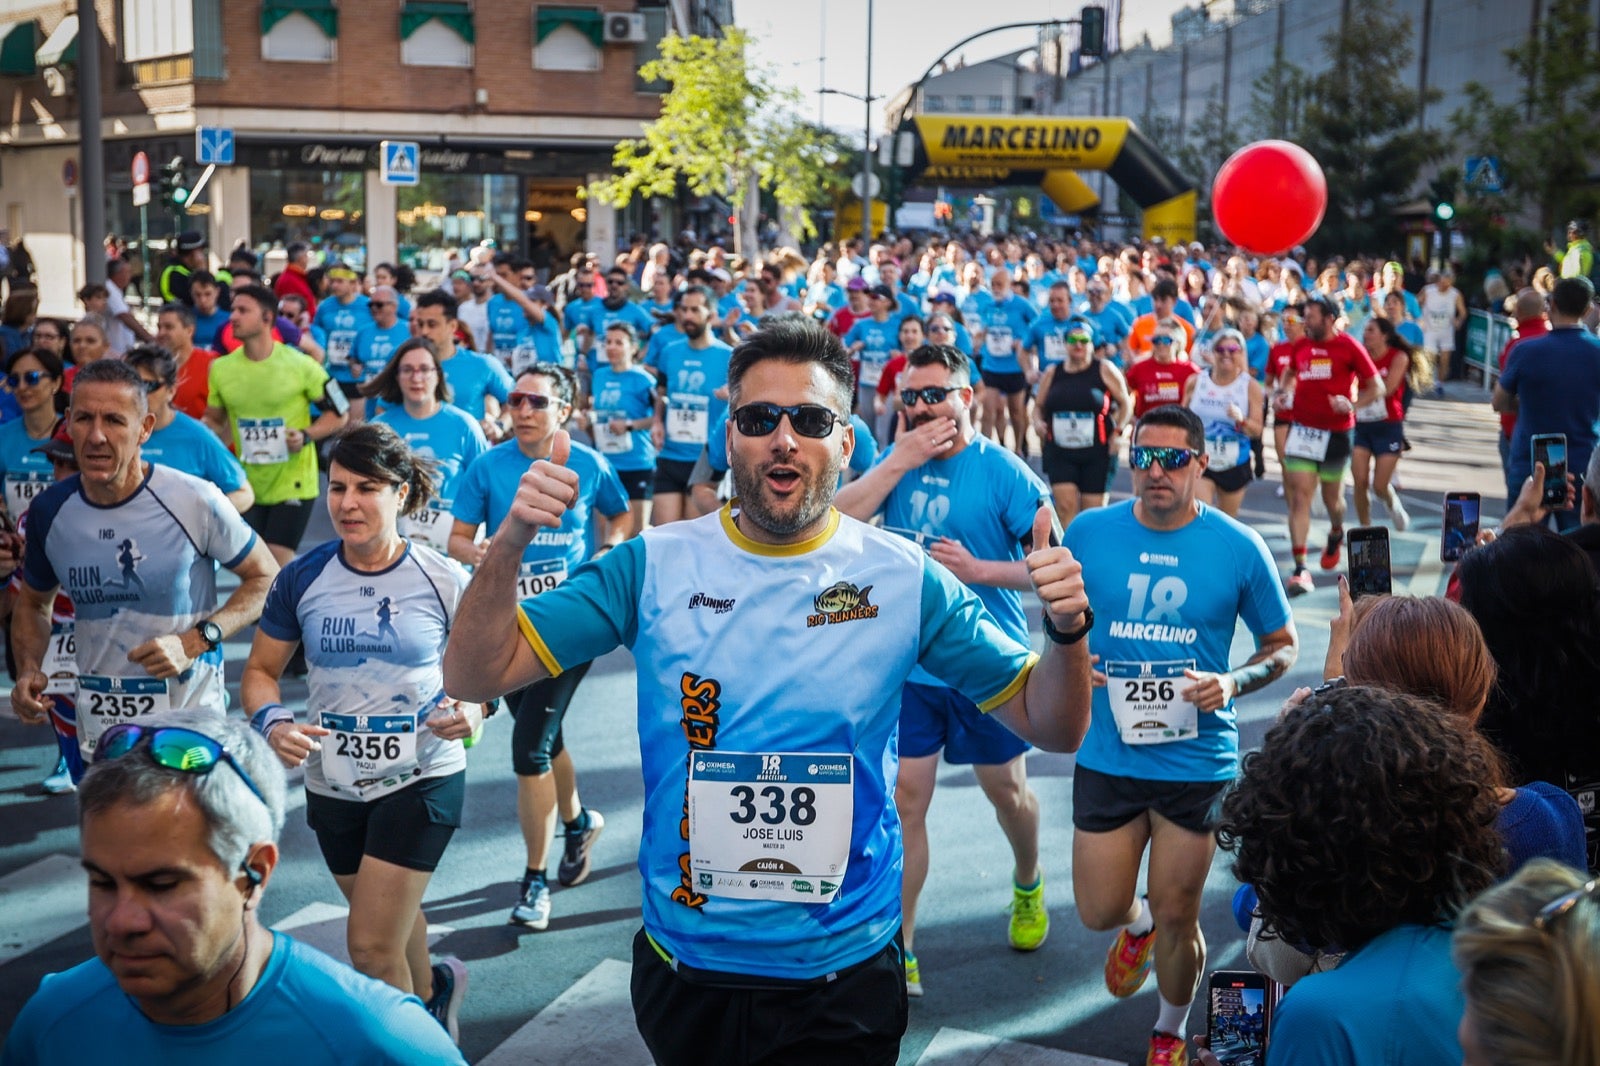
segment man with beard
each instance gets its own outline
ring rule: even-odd
[[[978,598],[913,544],[841,515],[831,507],[839,471],[852,452],[850,361],[836,337],[804,319],[780,319],[743,341],[728,367],[731,411],[727,450],[739,498],[714,515],[647,531],[580,569],[558,587],[518,604],[511,586],[523,548],[540,528],[556,526],[580,489],[561,433],[549,460],[531,465],[469,588],[444,660],[446,691],[482,700],[628,644],[636,658],[645,819],[641,843],[644,927],[635,939],[632,993],[638,1026],[657,1063],[838,1058],[864,1063],[895,1063],[908,1016],[900,927],[901,840],[892,797],[901,686],[918,663],[1042,748],[1073,750],[1087,725],[1091,670],[1082,639],[1092,624],[1078,564],[1061,547],[1043,547],[1027,559],[1031,582],[1045,603],[1046,652],[1039,659],[995,625]],[[1034,532],[1042,543],[1050,531],[1048,512],[1040,512]]]
[[[975,593],[1004,632],[1018,643],[1028,643],[1028,624],[1020,593],[1031,586],[1026,555],[1042,513],[1047,534],[1054,516],[1050,491],[1017,455],[976,432],[971,421],[973,398],[968,360],[957,348],[943,345],[925,345],[910,352],[899,382],[903,407],[899,437],[873,469],[838,493],[839,510],[865,522],[882,514],[885,528],[919,545]],[[903,902],[908,989],[911,995],[923,994],[913,940],[916,904],[929,868],[926,816],[934,790],[941,749],[948,764],[971,765],[1013,850],[1014,892],[1008,938],[1011,948],[1031,952],[1043,943],[1049,926],[1038,859],[1039,803],[1027,783],[1024,756],[1030,746],[941,679],[919,667],[905,684],[901,705],[900,774],[894,797],[904,823],[905,855]]]
[[[658,401],[656,416],[651,432],[658,454],[654,488],[653,522],[659,526],[685,518],[694,466],[706,446],[711,422],[724,419],[728,401],[717,393],[726,386],[731,347],[713,337],[708,327],[712,311],[712,293],[703,286],[691,286],[678,294],[678,319],[684,339],[662,351],[656,368],[663,383],[664,400]]]

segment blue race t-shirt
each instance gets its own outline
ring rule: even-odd
[[[882,323],[871,317],[857,320],[842,339],[846,348],[850,349],[858,342],[865,346],[857,353],[853,353],[860,361],[859,382],[862,387],[875,387],[881,379],[882,372],[890,357],[890,353],[898,348],[899,316],[892,314]]]
[[[1498,384],[1518,399],[1518,415],[1511,442],[1507,474],[1510,484],[1521,484],[1532,472],[1531,437],[1537,434],[1560,433],[1566,434],[1568,470],[1581,475],[1586,470],[1600,431],[1600,340],[1580,327],[1557,327],[1544,335],[1530,338],[1514,345]]]
[[[1063,363],[1066,357],[1065,335],[1074,325],[1081,329],[1087,328],[1095,344],[1100,343],[1097,331],[1092,323],[1082,316],[1073,314],[1064,319],[1057,319],[1047,309],[1037,316],[1025,334],[1024,348],[1035,352],[1040,373],[1051,366]]]
[[[374,420],[389,425],[404,440],[414,453],[434,462],[436,475],[436,500],[442,501],[446,510],[466,469],[490,447],[477,420],[453,405],[444,403],[434,415],[420,419],[411,416],[403,405],[384,409]]]
[[[245,471],[233,454],[226,449],[213,431],[197,420],[179,411],[174,411],[173,421],[167,426],[154,432],[141,448],[141,455],[144,459],[170,467],[209,482],[226,494],[237,491],[247,483]]]
[[[319,302],[313,322],[314,330],[320,330],[322,335],[317,338],[323,346],[327,356],[327,365],[330,375],[342,383],[354,380],[348,364],[355,350],[357,336],[365,328],[374,324],[366,296],[357,294],[348,304],[331,298]]]
[[[727,385],[727,369],[733,348],[719,341],[711,340],[704,349],[696,349],[686,339],[661,352],[658,368],[664,379],[667,404],[665,442],[658,459],[691,463],[697,460],[709,437],[710,426],[726,418],[727,401],[716,397],[715,391]]]
[[[516,349],[519,337],[530,324],[526,313],[521,305],[503,293],[497,292],[487,302],[486,310],[491,342],[492,353],[504,363],[510,364]]]
[[[1017,356],[1015,342],[1024,338],[1037,313],[1025,298],[1013,294],[1003,302],[996,301],[991,297],[988,305],[981,309],[980,320],[985,333],[982,353],[984,369],[993,373],[1012,374],[1022,372]]]
[[[361,382],[369,381],[384,369],[395,350],[411,337],[408,325],[403,321],[398,321],[393,325],[384,329],[373,323],[364,327],[357,333],[351,358],[362,365]]]
[[[364,975],[284,933],[272,933],[272,954],[252,989],[241,1002],[215,1020],[196,1026],[170,1026],[150,1022],[97,957],[61,973],[48,975],[19,1014],[0,1054],[0,1066],[63,1066],[90,1061],[135,1066],[279,1066],[288,1052],[296,1066],[347,1066],[358,1063],[384,1063],[399,1066],[466,1066],[462,1054],[417,998]]]
[[[443,361],[442,366],[452,394],[451,402],[481,421],[485,414],[485,396],[492,395],[503,405],[514,386],[513,380],[504,366],[497,360],[481,353],[458,347],[453,356]]]
[[[1089,599],[1096,609],[1096,624],[1088,639],[1108,678],[1108,686],[1094,688],[1091,726],[1077,757],[1079,764],[1102,773],[1148,780],[1204,782],[1233,779],[1238,769],[1237,713],[1232,703],[1213,713],[1198,713],[1198,734],[1166,742],[1130,744],[1124,741],[1110,702],[1111,685],[1136,686],[1131,699],[1141,698],[1141,683],[1158,693],[1164,680],[1177,691],[1188,686],[1182,668],[1225,673],[1236,624],[1241,619],[1257,638],[1285,627],[1290,619],[1290,609],[1270,553],[1260,535],[1216,509],[1202,504],[1195,518],[1177,530],[1163,532],[1146,528],[1135,515],[1135,500],[1080,513],[1066,530],[1064,543],[1082,565]]]
[[[33,499],[49,488],[54,482],[53,464],[47,455],[32,450],[48,442],[51,436],[49,431],[41,438],[28,436],[24,419],[17,418],[0,424],[0,476],[3,480],[5,510],[15,524],[26,512]]]
[[[654,469],[656,454],[648,426],[618,434],[611,432],[608,424],[613,418],[640,424],[654,417],[656,380],[649,371],[633,365],[618,373],[607,363],[595,369],[592,384],[594,411],[594,436],[597,448],[617,470],[631,471]]]
[[[216,341],[224,326],[228,325],[231,316],[229,311],[218,308],[208,315],[202,315],[196,310],[195,315],[196,325],[193,346],[197,348],[216,350]]]
[[[579,492],[557,528],[541,528],[523,552],[518,585],[537,592],[557,586],[589,555],[589,530],[596,512],[609,518],[629,513],[629,501],[615,470],[599,452],[574,440],[566,467],[579,476]],[[468,468],[458,487],[451,509],[455,519],[473,526],[484,524],[492,537],[508,513],[521,477],[532,463],[514,439],[491,448]]]

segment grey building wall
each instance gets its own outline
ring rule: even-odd
[[[1313,76],[1328,67],[1322,37],[1337,30],[1343,17],[1359,19],[1374,9],[1371,0],[1281,0],[1245,17],[1215,23],[1185,43],[1126,51],[1065,81],[1055,94],[1040,91],[1041,99],[1059,99],[1048,111],[1058,115],[1121,115],[1139,122],[1149,115],[1164,116],[1187,139],[1211,102],[1221,106],[1228,128],[1238,133],[1241,144],[1259,132],[1248,127],[1253,82],[1270,69],[1280,43],[1285,59]],[[1426,108],[1423,125],[1450,133],[1450,116],[1465,103],[1464,85],[1473,79],[1487,85],[1497,99],[1515,100],[1522,87],[1504,58],[1504,49],[1528,38],[1546,0],[1384,0],[1384,6],[1410,17],[1412,59],[1404,74],[1409,84],[1440,89],[1443,98]],[[1116,193],[1101,175],[1089,180],[1109,203]],[[1461,144],[1456,155],[1471,154],[1471,146]],[[1210,174],[1190,176],[1203,185]],[[1594,2],[1600,20],[1600,0]]]

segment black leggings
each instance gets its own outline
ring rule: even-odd
[[[515,720],[512,742],[513,771],[520,776],[538,776],[550,772],[552,759],[563,751],[562,722],[577,688],[593,663],[585,662],[554,677],[545,678],[512,693],[506,699]]]

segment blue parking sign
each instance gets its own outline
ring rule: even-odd
[[[380,178],[383,183],[394,185],[417,185],[420,177],[420,148],[417,142],[386,141],[380,143]]]

